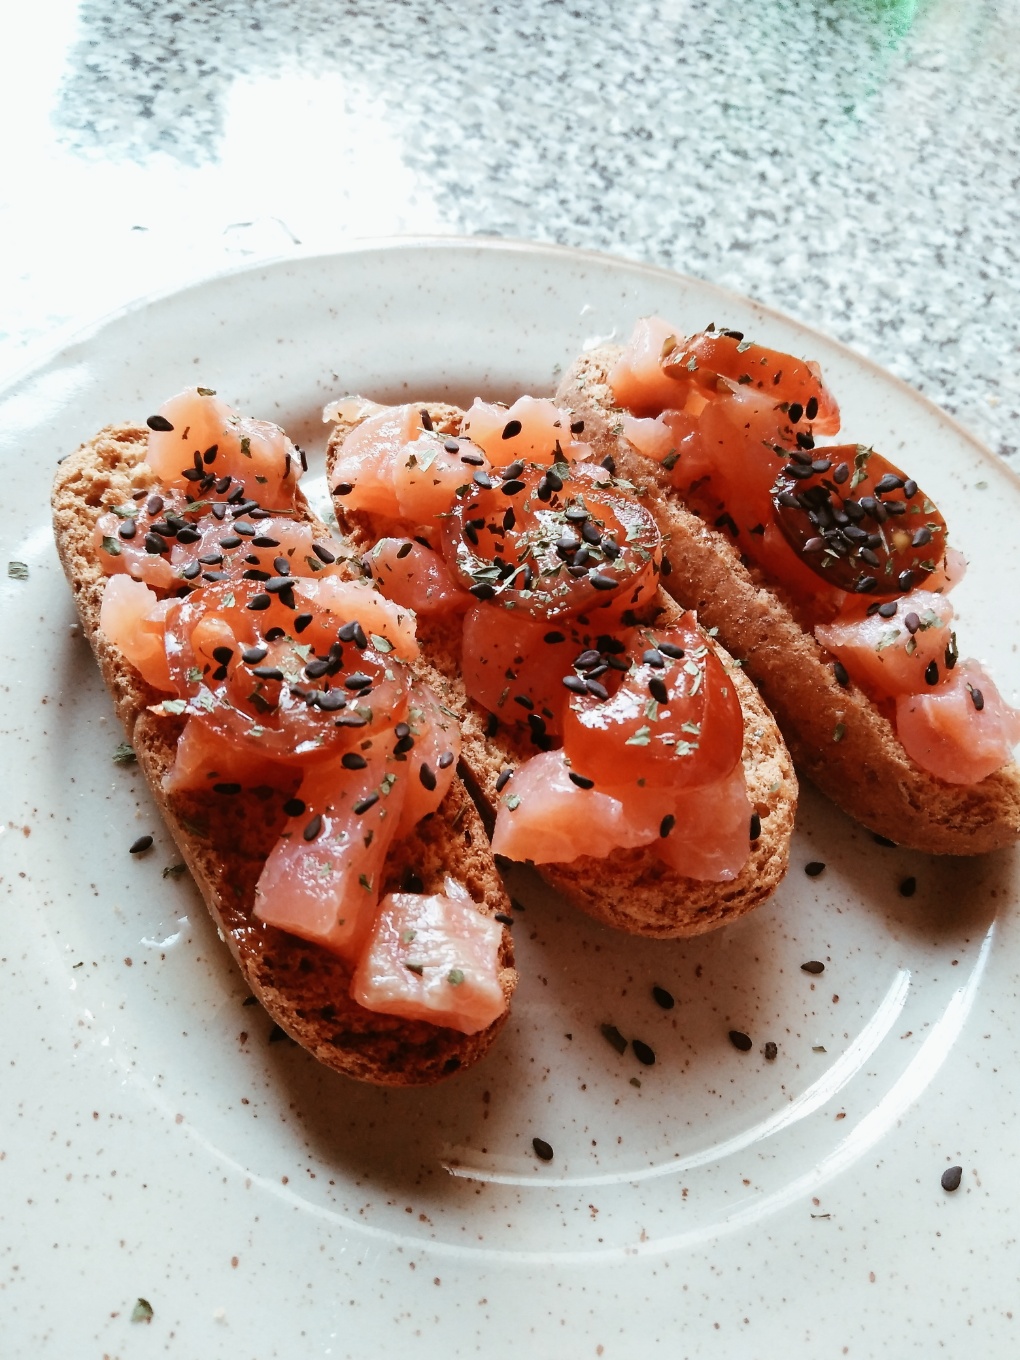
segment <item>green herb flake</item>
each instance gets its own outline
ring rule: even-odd
[[[369,634],[369,639],[374,649],[381,654],[388,654],[394,650],[393,644],[385,637],[379,634]]]
[[[187,679],[189,683],[200,683],[203,675],[201,668],[195,667],[190,667],[187,671]]]
[[[753,342],[745,339],[738,342],[736,349],[736,353],[744,353],[752,347]]]
[[[417,931],[411,928],[407,928],[401,931],[400,938],[401,943],[408,944],[412,942],[416,937]]]
[[[663,458],[661,465],[665,470],[670,471],[674,468],[679,459],[679,454],[675,449],[671,449],[669,453]]]
[[[600,1027],[600,1031],[602,1035],[621,1056],[627,1048],[628,1042],[614,1025],[603,1023]]]
[[[252,457],[250,449],[250,438],[247,436],[243,436],[240,441],[240,451],[242,455],[249,459]]]
[[[184,875],[187,871],[187,866],[182,862],[177,862],[173,864],[165,866],[162,871],[162,879],[178,879]]]
[[[646,725],[638,729],[634,736],[628,739],[625,744],[633,746],[647,746],[650,741],[650,728]]]
[[[900,638],[901,634],[899,627],[893,627],[884,631],[875,645],[874,651],[880,652],[892,645]]]
[[[646,703],[644,709],[644,716],[650,721],[658,721],[658,703],[654,698],[650,698]]]
[[[464,972],[459,968],[453,968],[448,973],[446,979],[451,986],[458,986],[464,982]]]
[[[385,796],[389,795],[397,779],[397,774],[390,772],[383,776],[380,782],[380,792]]]
[[[199,387],[196,389],[199,396],[216,396],[216,390],[203,387]]]
[[[180,699],[163,700],[162,706],[164,714],[175,716],[180,716],[187,710],[187,701]]]
[[[308,554],[304,559],[313,573],[320,571],[323,569],[324,564],[314,557]]]
[[[372,892],[372,885],[371,878],[363,873],[359,875],[359,884],[365,891]]]
[[[151,1323],[154,1313],[152,1306],[146,1299],[139,1297],[136,1302],[132,1311],[130,1319],[131,1323]]]
[[[519,795],[515,794],[512,794],[507,796],[504,800],[506,807],[511,811],[515,810],[520,804],[521,800]]]
[[[420,977],[423,975],[424,967],[421,963],[413,962],[406,962],[404,965],[407,970]]]
[[[230,609],[235,607],[235,597],[232,592],[228,592],[224,597],[223,606],[224,609]]]
[[[108,512],[116,515],[120,518],[125,519],[134,518],[138,513],[138,506],[132,503],[107,507]]]
[[[119,539],[109,536],[103,535],[101,542],[102,550],[108,554],[115,557],[121,555],[122,549]],[[11,563],[9,566],[9,575],[16,575],[12,568],[20,566],[24,564]],[[26,579],[28,573],[27,567],[24,567],[24,575],[18,579]]]
[[[128,765],[136,762],[136,755],[134,750],[130,743],[121,742],[114,750],[111,758],[115,764],[122,765]]]
[[[845,735],[846,728],[844,723],[840,722],[835,726],[833,733],[833,742],[837,743],[842,741]]]

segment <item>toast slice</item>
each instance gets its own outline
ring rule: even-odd
[[[836,804],[870,830],[908,847],[936,854],[974,855],[1008,846],[1020,838],[1020,768],[1013,762],[973,786],[950,784],[925,772],[908,758],[891,722],[858,686],[842,687],[834,677],[831,657],[798,621],[786,599],[743,561],[727,535],[710,526],[684,505],[663,467],[640,455],[618,431],[622,413],[607,378],[622,350],[606,344],[580,356],[566,373],[555,398],[585,420],[585,437],[602,456],[612,455],[622,476],[649,490],[649,503],[666,540],[672,572],[662,582],[678,602],[695,610],[705,626],[715,628],[727,649],[737,657],[775,715],[799,770]]]
[[[537,871],[570,902],[604,924],[630,933],[659,938],[694,936],[722,926],[758,906],[775,891],[786,872],[798,790],[793,764],[773,718],[753,686],[717,645],[715,649],[734,680],[744,717],[743,763],[749,797],[762,826],[743,868],[730,883],[705,882],[680,875],[646,847],[615,851],[605,859],[585,855],[567,864],[540,864]],[[419,617],[418,638],[438,677],[443,704],[459,716],[463,739],[460,771],[490,829],[495,821],[501,773],[520,765],[536,752],[527,735],[505,723],[497,723],[487,711],[467,696],[462,676],[461,620]],[[346,509],[342,497],[334,498],[340,530],[354,549],[367,554],[380,538],[392,532],[392,522],[370,514]],[[339,408],[327,449],[327,472],[331,486],[337,479],[336,466],[342,442],[371,406],[347,402]],[[425,401],[417,404],[428,411],[435,430],[451,436],[460,432],[465,412],[447,404]],[[656,606],[657,622],[666,624],[683,612],[660,590]]]
[[[278,792],[289,797],[291,790],[248,789],[229,799],[202,792],[167,795],[162,781],[172,766],[185,719],[149,711],[166,696],[149,686],[104,635],[98,623],[106,579],[92,547],[95,524],[106,507],[128,501],[133,493],[157,487],[146,457],[148,430],[123,424],[106,428],[59,464],[53,490],[53,522],[58,551],[86,633],[122,723],[156,801],[221,933],[251,990],[273,1019],[327,1067],[365,1082],[399,1086],[432,1083],[476,1062],[490,1048],[509,1012],[475,1035],[368,1011],[350,998],[351,967],[338,955],[267,925],[252,915],[256,881],[286,819]],[[412,875],[416,892],[441,893],[447,874],[463,883],[484,915],[507,914],[511,907],[476,809],[459,779],[455,779],[439,810],[390,849],[381,894],[406,888]],[[501,988],[508,1003],[516,982],[510,934],[504,927],[499,959]],[[299,492],[297,518],[312,524],[325,540],[330,532],[312,515]],[[434,683],[425,665],[419,678]]]

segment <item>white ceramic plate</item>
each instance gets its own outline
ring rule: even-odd
[[[0,1309],[4,1356],[489,1356],[849,1357],[1017,1353],[1018,1070],[1016,857],[940,862],[881,846],[806,790],[790,875],[773,902],[727,931],[688,943],[639,942],[598,928],[517,875],[520,992],[498,1050],[481,1066],[439,1089],[389,1094],[332,1076],[288,1042],[272,1042],[188,880],[163,874],[178,859],[135,770],[111,762],[119,737],[50,542],[47,490],[56,459],[109,420],[144,418],[166,394],[198,380],[321,451],[323,400],[340,393],[510,396],[545,389],[583,343],[625,334],[635,316],[657,309],[691,330],[713,319],[820,361],[843,406],[847,436],[871,441],[911,468],[950,515],[954,539],[974,562],[958,596],[963,650],[989,661],[1007,694],[1020,680],[1015,641],[1017,483],[958,427],[908,389],[834,343],[709,285],[606,257],[496,241],[387,242],[232,274],[119,314],[8,389],[0,405],[5,557],[28,565],[27,581],[3,575],[2,1023]],[[600,1032],[604,1023],[654,1048],[654,1067],[617,1053]],[[939,1176],[953,1162],[965,1168],[960,1190],[944,1193]],[[148,857],[130,858],[127,847],[143,831],[157,838]],[[152,1304],[151,1322],[130,1321],[138,1297]],[[552,1163],[535,1158],[535,1135],[554,1146]],[[653,984],[676,996],[672,1011],[654,1003]],[[750,1053],[732,1047],[728,1030],[752,1036]]]

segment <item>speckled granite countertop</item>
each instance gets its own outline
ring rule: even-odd
[[[60,327],[80,325],[133,297],[174,286],[232,264],[293,251],[329,249],[354,236],[399,233],[494,233],[601,249],[674,267],[752,295],[854,346],[925,392],[1007,458],[1018,449],[1020,326],[1017,209],[1020,198],[1020,9],[978,0],[768,0],[742,6],[719,0],[638,0],[631,4],[461,0],[270,3],[248,0],[172,4],[149,0],[54,0],[31,11],[13,5],[0,23],[11,59],[0,98],[7,134],[0,152],[0,375],[16,369]]]

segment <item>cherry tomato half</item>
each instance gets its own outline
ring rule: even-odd
[[[555,619],[610,605],[620,611],[639,607],[655,591],[662,550],[661,537],[651,512],[628,489],[618,486],[607,471],[591,464],[538,466],[517,462],[499,470],[499,474],[477,473],[469,492],[462,496],[443,526],[443,550],[454,574],[478,601],[490,600],[524,613]]]
[[[772,496],[774,519],[794,551],[820,577],[834,588],[881,598],[907,594],[923,583],[945,559],[947,526],[940,512],[912,480],[881,455],[864,445],[845,445],[815,450],[811,455],[795,451],[777,477]]]
[[[564,750],[577,774],[604,783],[621,784],[636,780],[651,788],[690,788],[720,780],[735,767],[742,750],[743,720],[735,689],[691,613],[667,629],[637,628],[621,634],[622,656],[631,663],[626,673],[616,672],[616,687],[605,699],[589,692],[574,692],[564,717]],[[579,671],[582,679],[591,671]]]

